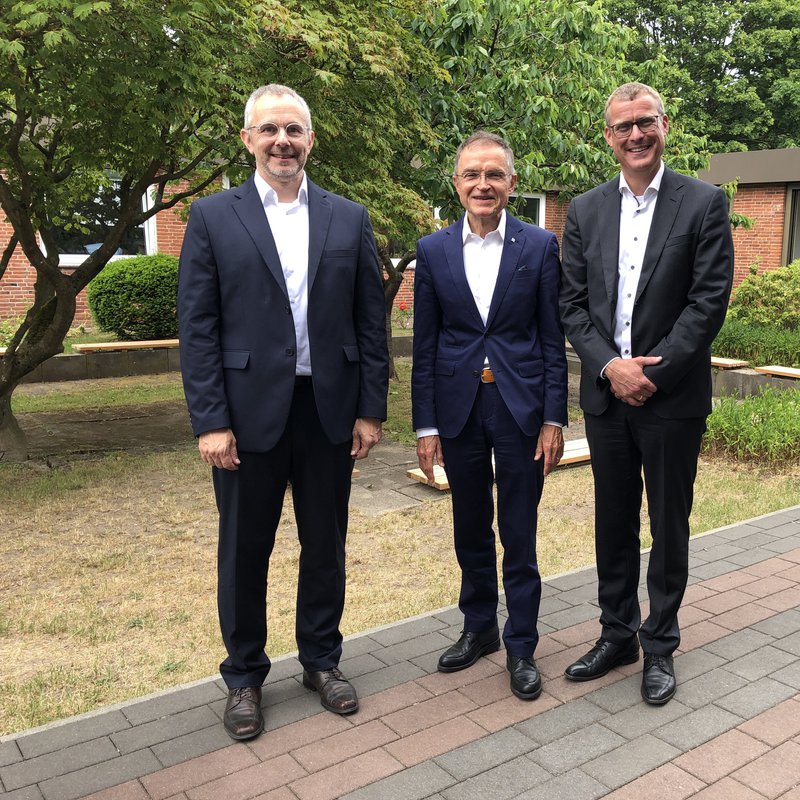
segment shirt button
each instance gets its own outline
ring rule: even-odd
[[[631,265],[630,268],[631,270],[635,270],[635,266],[633,265]]]
[[[623,352],[626,354],[629,354],[629,350],[627,349],[626,348]]]
[[[628,293],[627,296],[629,298],[633,295],[630,293]]]
[[[625,323],[627,327],[628,326],[630,325],[630,322],[627,322]]]

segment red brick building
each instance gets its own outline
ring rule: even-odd
[[[755,226],[751,231],[735,230],[734,237],[736,255],[734,285],[738,285],[749,272],[750,265],[757,262],[760,270],[774,269],[800,256],[800,148],[792,149],[721,154],[712,157],[710,168],[700,174],[701,179],[718,185],[739,178],[739,190],[734,201],[734,211],[755,219]],[[21,316],[27,310],[36,274],[18,249],[0,283],[0,321]],[[138,231],[131,252],[179,254],[184,229],[179,210],[168,210],[158,214]],[[557,191],[526,195],[525,215],[556,234],[560,240],[566,218],[567,205],[559,203]],[[394,304],[404,303],[412,309],[414,269],[410,266]],[[74,254],[66,254],[61,257],[62,269],[72,269],[86,257],[82,249]],[[76,324],[92,324],[83,293],[79,297]],[[0,213],[0,248],[4,247],[11,235],[11,226]]]

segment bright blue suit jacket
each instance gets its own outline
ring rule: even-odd
[[[474,403],[486,356],[494,373],[499,392],[522,432],[535,437],[545,420],[567,424],[567,368],[564,337],[559,317],[558,303],[560,272],[557,238],[552,233],[507,215],[505,237],[499,272],[486,325],[482,321],[466,278],[463,259],[462,228],[464,218],[444,229],[421,239],[418,244],[415,278],[412,408],[414,429],[437,427],[441,436],[455,437],[462,431]]]
[[[279,255],[253,178],[240,186],[193,202],[181,253],[178,297],[180,352],[185,394],[195,435],[219,428],[231,427],[241,451],[264,452],[273,448],[285,427],[294,391],[296,366],[296,335]],[[372,228],[365,207],[324,190],[309,180],[308,328],[314,396],[325,435],[335,445],[350,439],[356,416],[385,419],[388,369],[383,292]]]

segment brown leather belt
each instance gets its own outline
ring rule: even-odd
[[[481,383],[494,383],[495,379],[494,375],[491,369],[487,368],[483,368],[481,375]]]

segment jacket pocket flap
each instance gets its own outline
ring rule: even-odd
[[[522,377],[529,377],[541,374],[543,371],[543,363],[542,359],[535,359],[535,360],[524,362],[518,364],[518,371]]]
[[[250,355],[249,351],[227,350],[222,350],[222,364],[223,368],[238,369],[244,369],[248,364]]]
[[[454,374],[455,370],[456,363],[451,361],[447,361],[437,360],[435,364],[435,374],[448,375]]]
[[[358,362],[360,359],[358,347],[355,345],[343,345],[343,349],[346,357],[348,361],[353,362]]]

